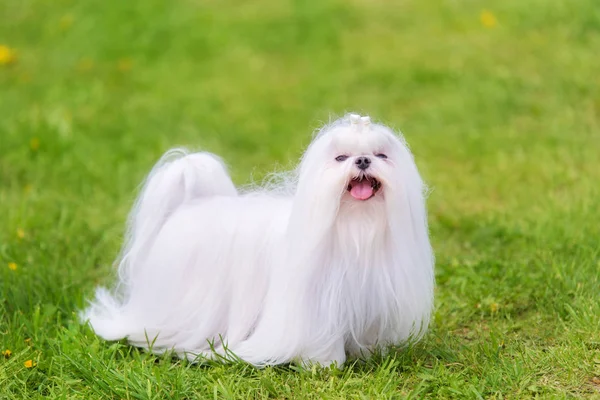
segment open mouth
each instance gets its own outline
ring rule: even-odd
[[[348,184],[347,189],[352,197],[358,200],[367,200],[374,196],[377,191],[381,188],[381,183],[375,178],[371,176],[365,175],[360,175],[362,176],[352,179]]]

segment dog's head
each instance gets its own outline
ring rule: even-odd
[[[304,195],[319,198],[322,205],[334,203],[339,206],[348,206],[354,209],[362,207],[372,209],[376,204],[383,206],[398,201],[398,196],[408,195],[416,191],[421,198],[423,187],[411,154],[403,139],[386,126],[372,123],[369,117],[361,117],[355,114],[350,114],[321,129],[307,150],[302,160],[299,177],[299,191]]]

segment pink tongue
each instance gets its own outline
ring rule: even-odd
[[[364,179],[359,182],[353,182],[351,187],[350,194],[356,199],[365,200],[369,198],[373,195],[373,188],[371,187],[371,183],[368,179]]]

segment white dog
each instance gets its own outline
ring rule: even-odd
[[[406,143],[385,126],[371,123],[369,118],[351,114],[323,128],[308,147],[296,171],[270,188],[239,194],[218,157],[208,153],[168,152],[151,172],[129,218],[127,241],[118,260],[119,272],[118,283],[113,293],[101,288],[83,316],[98,335],[108,340],[127,338],[130,343],[158,353],[173,349],[180,357],[227,357],[231,354],[258,366],[293,362],[342,365],[347,357],[370,353],[374,348],[420,338],[428,326],[433,300],[434,260],[429,240],[424,197],[424,186]]]

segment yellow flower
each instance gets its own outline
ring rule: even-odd
[[[480,20],[483,26],[487,28],[491,28],[497,25],[497,20],[493,13],[487,10],[483,10],[480,15]]]
[[[130,70],[131,70],[133,64],[131,59],[125,58],[119,60],[117,65],[118,69],[122,72],[126,72]]]
[[[13,262],[9,262],[8,264],[8,268],[13,271],[15,271],[17,268],[17,264]]]
[[[496,303],[492,303],[490,306],[490,309],[492,313],[494,313],[498,311],[499,307],[500,306]]]
[[[30,140],[30,146],[31,150],[36,151],[39,149],[40,143],[39,139],[35,137]]]
[[[3,45],[0,45],[0,65],[8,65],[14,63],[16,60],[16,55],[15,51],[7,46]]]
[[[8,349],[6,349],[6,350],[2,352],[2,355],[6,358],[7,358],[11,357],[12,353],[12,351]]]
[[[38,364],[36,363],[32,360],[28,360],[24,362],[24,366],[27,368],[31,368],[35,366],[36,365]]]
[[[17,238],[22,239],[26,238],[25,237],[25,233],[23,229],[19,228],[18,228],[16,232]]]

